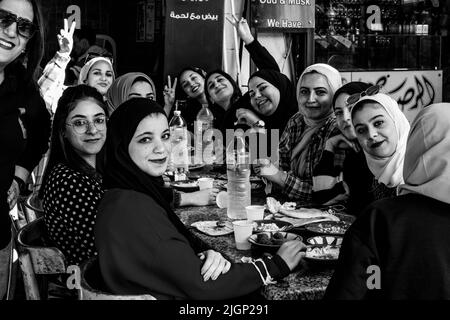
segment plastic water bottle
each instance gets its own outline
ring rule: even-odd
[[[206,163],[210,164],[214,161],[210,158],[213,154],[212,145],[212,133],[214,117],[212,113],[207,104],[202,104],[202,108],[197,115],[196,119],[195,134],[195,164],[201,164]],[[211,151],[206,149],[210,147]]]
[[[181,115],[181,111],[178,110],[174,111],[174,115],[169,124],[169,126],[171,137],[171,143],[172,149],[170,157],[169,166],[174,172],[175,181],[180,180],[176,176],[180,174],[184,174],[188,172],[189,166],[188,143],[187,123],[186,122]]]
[[[234,137],[234,140],[228,145],[226,153],[227,175],[228,180],[227,185],[228,199],[227,214],[230,219],[247,219],[245,207],[251,205],[250,165],[250,158],[245,146],[245,141],[241,133],[237,132]]]

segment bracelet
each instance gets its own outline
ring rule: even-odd
[[[267,267],[264,261],[265,260],[259,259],[255,260],[251,258],[247,257],[243,257],[241,260],[242,262],[247,263],[251,263],[256,269],[257,270],[264,285],[275,284],[277,283],[270,275],[268,271]],[[266,272],[266,277],[264,277],[260,269],[256,264],[256,262],[261,262]]]

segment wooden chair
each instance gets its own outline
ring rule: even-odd
[[[156,298],[151,295],[146,294],[140,295],[116,295],[111,293],[107,293],[104,288],[105,288],[100,271],[97,257],[93,257],[81,265],[81,286],[79,298],[81,300],[156,300]]]
[[[47,286],[48,284],[46,276],[51,275],[65,274],[67,265],[64,255],[58,248],[54,247],[48,246],[47,231],[43,217],[40,217],[29,223],[19,230],[17,237],[17,247],[19,254],[19,260],[24,282],[25,293],[27,300],[39,300],[47,298]],[[42,284],[38,285],[38,280]]]

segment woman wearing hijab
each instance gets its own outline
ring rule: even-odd
[[[111,114],[119,105],[128,100],[134,97],[140,97],[147,98],[151,100],[156,100],[156,88],[152,79],[143,73],[137,72],[131,72],[123,75],[117,78],[112,84],[107,93],[106,98],[108,105],[109,114]]]
[[[99,207],[95,232],[95,240],[99,255],[99,264],[103,279],[108,289],[114,294],[139,294],[150,293],[158,299],[225,299],[246,295],[271,282],[272,278],[279,279],[287,275],[300,261],[304,245],[299,241],[286,242],[272,259],[263,258],[252,264],[231,264],[218,253],[211,250],[204,250],[184,226],[168,203],[172,193],[163,187],[162,175],[166,170],[170,148],[170,134],[167,118],[163,109],[152,100],[137,98],[126,102],[117,109],[110,118],[106,146],[106,158],[105,183],[108,189]],[[202,263],[204,259],[209,260],[211,255],[217,258],[211,268]],[[210,276],[213,281],[207,281]]]
[[[336,124],[341,133],[332,137],[326,141],[325,148],[320,161],[314,169],[313,174],[313,202],[319,204],[329,205],[346,200],[347,212],[357,216],[368,204],[375,200],[371,191],[374,180],[374,177],[367,165],[364,153],[358,142],[355,130],[352,123],[349,106],[347,100],[350,96],[361,93],[369,88],[369,84],[361,82],[349,82],[337,90],[333,98],[333,108],[336,119]],[[342,168],[335,166],[334,162],[335,152],[339,150],[344,150],[345,154],[345,159]]]
[[[425,299],[429,300],[450,299],[450,235],[449,231],[450,221],[450,135],[450,104],[442,103],[429,106],[422,110],[413,121],[407,144],[403,169],[404,184],[399,186],[399,196],[374,202],[365,211],[352,225],[346,233],[340,252],[339,263],[327,289],[325,299]]]
[[[217,114],[216,121],[220,130],[224,134],[226,129],[247,128],[253,125],[256,121],[261,119],[257,117],[251,107],[249,93],[243,95],[236,81],[227,73],[219,69],[208,73],[205,78],[205,91],[207,99],[211,102],[211,109]],[[233,15],[233,21],[227,19],[236,29],[257,68],[271,70],[280,71],[277,63],[271,54],[252,35],[246,19],[242,18],[239,20]],[[236,128],[236,122],[240,123]]]
[[[282,135],[279,146],[280,170],[267,159],[260,159],[260,175],[282,188],[282,194],[290,199],[301,201],[308,204],[312,202],[313,169],[320,160],[327,140],[338,133],[335,124],[332,108],[333,95],[342,84],[339,72],[331,66],[324,64],[315,64],[306,68],[300,77],[297,86],[297,98],[300,111],[290,119]],[[341,166],[344,158],[343,151],[335,154],[337,166]]]
[[[352,108],[351,114],[352,120],[359,143],[364,151],[369,168],[379,183],[378,187],[374,192],[375,199],[380,199],[389,196],[395,196],[397,187],[403,183],[403,165],[407,139],[410,127],[408,120],[401,111],[396,101],[389,96],[383,93],[379,93],[372,95],[366,95],[357,101]]]
[[[78,81],[78,84],[85,84],[95,88],[105,97],[108,90],[115,79],[115,75],[113,66],[111,60],[105,57],[95,57],[87,62],[81,69]]]

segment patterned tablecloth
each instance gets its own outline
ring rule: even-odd
[[[262,292],[265,297],[270,300],[313,300],[322,298],[333,272],[332,266],[324,265],[314,265],[302,260],[299,266],[288,276],[276,284],[265,286]],[[221,252],[225,256],[233,262],[240,262],[242,257],[247,256],[252,256],[252,250],[240,251],[235,248],[234,234],[214,237],[203,233],[193,228],[189,229],[199,238],[217,251]],[[215,206],[209,206],[207,207],[185,207],[177,209],[176,212],[185,225],[189,227],[193,223],[199,221],[228,220],[226,209],[221,209]],[[298,229],[298,233],[305,239],[311,236],[307,230]],[[264,196],[260,197],[252,197],[252,204],[260,204]]]

